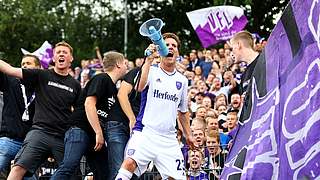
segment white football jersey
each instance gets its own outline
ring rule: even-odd
[[[140,111],[136,121],[142,120],[143,128],[147,128],[157,134],[167,135],[175,133],[176,120],[177,116],[177,111],[186,112],[188,111],[187,102],[187,91],[188,83],[187,78],[180,73],[175,70],[173,73],[169,74],[159,67],[151,66],[149,71],[147,83],[145,88],[141,94],[141,102]]]

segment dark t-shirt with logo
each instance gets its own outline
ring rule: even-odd
[[[93,130],[90,125],[86,115],[84,104],[86,97],[93,96],[95,96],[97,99],[96,107],[99,120],[101,125],[104,126],[105,123],[109,114],[111,107],[113,107],[115,103],[117,94],[117,90],[116,86],[109,75],[105,73],[102,73],[95,76],[89,81],[84,89],[80,99],[81,99],[81,102],[79,106],[75,107],[75,110],[71,117],[71,121],[73,122],[73,125],[78,127],[82,129],[91,134],[95,132]]]
[[[128,96],[132,110],[136,117],[138,115],[140,108],[140,104],[141,94],[134,89],[135,84],[138,79],[138,74],[140,70],[140,68],[135,68],[130,71],[124,76],[123,81],[124,81],[132,85],[133,88]],[[129,120],[123,111],[120,105],[118,98],[116,98],[116,102],[114,107],[110,110],[110,113],[108,117],[108,121],[117,121],[125,124],[128,128],[127,130],[129,131]]]
[[[138,83],[139,78],[138,78],[141,68],[134,68],[125,75],[123,79],[125,81],[133,86],[133,88],[129,95],[129,99],[133,112],[135,115],[136,117],[138,114],[140,109],[141,97],[141,93],[135,90],[134,86]]]
[[[48,133],[59,137],[63,138],[65,131],[69,128],[71,123],[69,119],[72,112],[72,107],[79,103],[79,99],[81,88],[79,83],[74,79],[70,75],[64,76],[58,74],[53,70],[29,69],[23,69],[23,84],[29,85],[35,89],[35,116],[34,114],[32,129],[38,129],[43,130]]]

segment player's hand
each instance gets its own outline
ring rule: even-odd
[[[150,55],[146,57],[146,62],[152,63],[154,59],[155,58],[159,56],[157,50],[157,48],[155,44],[150,44],[146,50],[144,51],[146,52],[148,51],[152,53]]]
[[[103,133],[102,132],[100,133],[96,133],[96,143],[94,149],[95,151],[99,151],[104,145],[105,144],[104,141]]]
[[[129,124],[130,132],[132,132],[132,130],[136,122],[136,119],[134,115],[133,117],[131,117],[129,118],[130,122]]]
[[[199,148],[197,144],[196,146],[196,142],[193,136],[191,135],[189,135],[186,139],[187,143],[189,146],[189,148],[193,150],[194,149]]]

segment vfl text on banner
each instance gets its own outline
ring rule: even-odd
[[[206,8],[188,12],[186,13],[188,18],[197,34],[201,42],[203,47],[206,48],[217,43],[221,41],[225,41],[229,39],[236,33],[242,30],[248,22],[243,10],[239,7],[231,6],[217,6],[215,7]]]

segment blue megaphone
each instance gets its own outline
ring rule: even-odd
[[[161,19],[157,18],[153,18],[148,20],[141,25],[139,29],[139,33],[143,36],[145,36],[152,40],[152,41],[156,46],[157,44],[159,54],[164,57],[168,55],[168,49],[164,40],[161,34],[161,28],[165,25]],[[145,51],[145,56],[148,56],[152,54],[153,53],[149,51]]]

